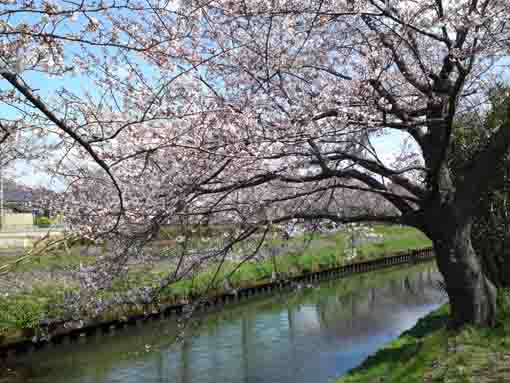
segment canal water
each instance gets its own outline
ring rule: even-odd
[[[177,327],[175,320],[170,318],[120,330],[113,334],[89,338],[77,343],[56,346],[22,357],[14,367],[9,382],[58,383],[230,383],[270,383],[331,382],[362,362],[365,358],[415,324],[418,319],[445,302],[445,298],[436,286],[440,276],[431,263],[397,270],[388,270],[353,276],[345,279],[322,283],[314,288],[305,288],[290,292],[261,296],[239,303],[229,305],[221,311],[206,314],[187,325],[188,335],[176,342]]]

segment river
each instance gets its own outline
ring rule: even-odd
[[[417,320],[445,302],[445,298],[436,286],[440,277],[432,263],[424,265],[369,273],[320,284],[314,288],[306,288],[290,292],[261,296],[243,302],[230,304],[222,310],[195,317],[195,322],[187,324],[186,337],[176,342],[177,326],[173,318],[151,322],[139,327],[128,327],[113,334],[82,339],[77,343],[49,347],[18,359],[8,382],[41,383],[221,383],[274,383],[328,383],[361,363],[364,359],[405,330],[413,326]]]

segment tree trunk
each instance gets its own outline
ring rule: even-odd
[[[443,222],[441,232],[432,237],[439,269],[445,279],[446,289],[450,300],[451,318],[451,327],[459,327],[466,324],[472,324],[490,328],[495,325],[497,310],[496,300],[497,296],[497,290],[489,279],[483,274],[482,265],[472,246],[471,237],[471,222],[461,225],[452,224],[447,225]],[[450,226],[448,230],[443,230],[447,226]]]

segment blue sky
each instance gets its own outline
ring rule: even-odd
[[[22,76],[24,80],[28,83],[30,87],[37,90],[37,94],[44,98],[50,96],[53,92],[62,87],[69,89],[78,93],[82,93],[89,81],[81,76],[68,77],[61,79],[38,73],[30,72],[25,72]],[[18,182],[31,186],[50,186],[51,178],[39,168],[37,162],[32,164],[25,161],[17,161],[14,166],[7,170],[6,174],[11,176]],[[0,117],[7,119],[16,117],[16,112],[13,108],[6,105],[0,105]],[[0,82],[0,90],[9,89],[11,86],[3,79]],[[52,188],[61,188],[62,184],[52,185]]]
[[[73,76],[67,76],[63,78],[52,78],[43,74],[31,72],[25,72],[22,76],[32,88],[38,89],[38,93],[42,98],[50,96],[59,88],[64,87],[78,94],[82,94],[87,90],[91,90],[91,84],[89,79],[79,75]],[[19,182],[31,186],[44,186],[58,190],[63,188],[63,184],[57,180],[52,178],[46,173],[38,167],[38,163],[29,163],[22,161],[18,161],[14,167],[6,173],[11,175]],[[375,138],[371,141],[378,151],[382,159],[389,157],[393,154],[399,152],[403,141],[406,135],[397,131],[392,131],[380,137]],[[3,118],[14,117],[14,111],[5,106],[1,106],[1,112]],[[9,86],[5,81],[0,80],[0,88],[4,89]]]
[[[50,97],[60,88],[64,88],[79,95],[83,95],[86,91],[90,91],[93,95],[97,90],[89,78],[79,74],[74,75],[68,74],[61,78],[56,77],[32,71],[24,71],[22,76],[32,89],[35,89],[37,94],[43,99]],[[24,161],[18,161],[14,167],[6,173],[11,174],[16,181],[31,186],[45,186],[54,189],[63,189],[63,184],[57,180],[53,179],[38,166],[38,163],[28,163]],[[382,159],[391,156],[392,153],[398,153],[405,135],[396,131],[393,131],[383,136],[372,139],[373,143]],[[13,118],[16,114],[15,110],[3,104],[0,108],[0,114],[2,118]],[[11,87],[5,80],[0,80],[0,89],[6,89]]]

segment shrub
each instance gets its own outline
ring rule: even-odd
[[[35,224],[38,226],[49,226],[53,223],[52,222],[48,217],[44,216],[38,216],[37,218],[36,216]]]
[[[46,310],[46,305],[33,300],[18,298],[7,299],[9,298],[0,299],[0,329],[14,328],[19,329],[24,329],[35,328],[38,326],[42,316]]]

